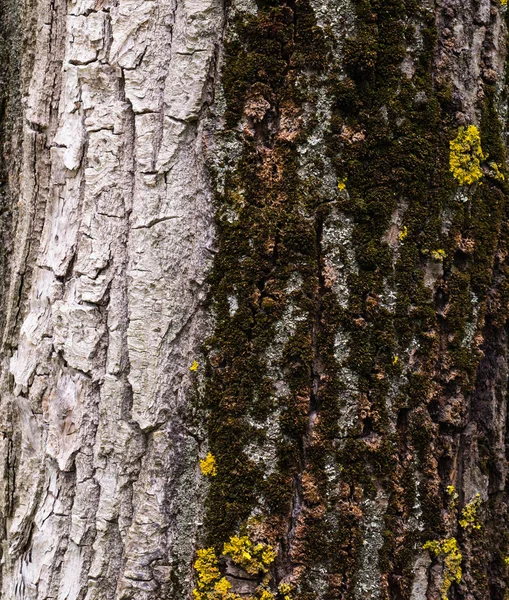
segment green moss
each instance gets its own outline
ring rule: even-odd
[[[223,195],[218,197],[218,251],[211,279],[211,298],[216,317],[216,328],[205,349],[208,356],[204,407],[208,412],[209,448],[218,461],[217,476],[211,481],[206,522],[209,543],[217,547],[248,518],[256,506],[268,515],[287,514],[294,491],[294,482],[302,468],[302,444],[308,420],[310,390],[315,354],[313,339],[319,310],[319,260],[317,244],[321,219],[315,198],[305,194],[299,179],[296,143],[306,135],[304,131],[297,133],[294,141],[279,133],[276,124],[283,110],[299,111],[316,86],[316,75],[322,71],[328,59],[328,52],[309,5],[304,2],[296,5],[267,3],[260,6],[257,15],[238,15],[233,22],[234,33],[225,43],[226,59],[222,81],[227,102],[226,121],[229,128],[237,127],[246,103],[256,94],[268,103],[266,114],[255,128],[254,137],[238,132],[243,147],[242,155],[234,171],[227,171]],[[298,327],[285,344],[281,366],[289,385],[289,395],[275,402],[271,383],[266,374],[265,351],[275,338],[275,327],[289,305],[300,315]],[[248,420],[260,424],[276,412],[280,414],[280,426],[283,436],[277,443],[278,466],[268,478],[244,453],[244,447],[258,437],[258,428],[248,424]],[[299,272],[304,283],[299,289],[288,292],[289,278]],[[235,296],[237,308],[231,315],[228,300]],[[260,145],[267,150],[260,154]]]
[[[279,560],[303,573],[295,593],[299,600],[316,598],[316,586],[323,585],[325,598],[353,598],[363,533],[362,496],[374,496],[381,487],[389,499],[380,562],[392,596],[408,598],[412,559],[422,543],[409,525],[417,500],[427,539],[447,539],[447,498],[438,491],[440,477],[449,478],[446,459],[439,474],[434,460],[441,457],[441,431],[456,431],[447,402],[471,394],[480,355],[475,336],[466,334],[484,319],[487,295],[497,268],[497,249],[506,233],[506,184],[493,168],[464,204],[454,198],[458,187],[450,172],[450,142],[457,134],[455,101],[451,86],[432,80],[437,33],[434,18],[414,0],[355,0],[356,30],[345,42],[341,77],[328,63],[333,59],[308,3],[262,2],[256,15],[237,15],[227,38],[223,83],[227,104],[227,134],[241,142],[243,154],[233,170],[225,163],[224,192],[217,197],[218,250],[211,279],[211,301],[216,317],[215,331],[207,343],[205,404],[210,449],[217,460],[217,475],[211,481],[206,522],[207,543],[218,549],[256,510],[281,548]],[[341,306],[327,278],[322,236],[324,224],[339,209],[354,221],[352,240],[357,269],[348,271],[348,302]],[[302,116],[318,101],[318,90],[332,100],[332,114],[323,156],[309,157],[314,177],[303,179],[298,150],[318,122]],[[497,166],[506,164],[494,89],[487,87],[479,130],[483,150]],[[339,329],[352,340],[345,366],[356,376],[359,417],[345,439],[338,434],[343,408],[351,397],[350,381],[342,381],[334,351]],[[262,443],[264,422],[278,419],[277,461],[269,475],[244,452],[251,443]],[[266,350],[279,335],[277,327],[284,315],[293,321],[277,367],[283,375],[288,391],[277,396],[267,375]],[[319,185],[325,174],[325,157],[334,166],[335,184],[346,181],[346,188],[324,198]],[[413,78],[402,77],[400,68],[407,46],[413,46]],[[341,494],[329,480],[328,467],[332,463],[341,471]],[[254,119],[244,107],[263,98],[264,114]],[[509,287],[500,276],[497,289],[509,307]],[[396,214],[399,231],[390,244],[386,240]],[[328,584],[319,583],[318,565],[328,573]],[[337,248],[338,255],[348,261],[346,248]],[[229,298],[237,300],[235,313],[230,310]],[[295,130],[282,131],[287,118]],[[389,306],[387,290],[397,293]],[[459,419],[467,405],[458,407]],[[393,418],[400,414],[395,432]]]

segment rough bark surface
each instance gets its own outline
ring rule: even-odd
[[[192,570],[198,548],[214,548],[234,598],[273,600],[376,600],[506,599],[509,574],[509,519],[507,429],[509,258],[507,138],[506,6],[497,0],[231,0],[0,0],[0,100],[0,293],[2,340],[0,382],[0,528],[2,539],[0,598],[7,600],[182,600],[190,598],[198,575]],[[467,124],[478,128],[484,155],[481,181],[460,187],[449,169],[450,143]],[[236,534],[273,547],[277,555],[265,581],[224,556],[223,544]],[[218,472],[206,478],[198,462],[211,452]],[[230,600],[212,593],[197,600]]]

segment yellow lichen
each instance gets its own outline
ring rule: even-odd
[[[218,565],[218,559],[213,548],[206,548],[197,550],[197,557],[194,566],[197,575],[196,586],[192,593],[195,600],[275,600],[275,596],[268,588],[271,578],[267,567],[275,560],[276,554],[271,546],[261,543],[254,543],[246,536],[232,536],[228,542],[224,544],[223,556],[229,556],[233,562],[252,575],[260,575],[265,574],[253,597],[243,598],[230,591],[232,584],[222,575]],[[289,596],[285,596],[283,600],[292,600]]]
[[[507,5],[507,0],[500,0],[501,5],[503,6]]]
[[[217,593],[225,595],[228,594],[228,590],[232,587],[229,581],[224,577],[223,576],[214,586],[214,591]]]
[[[208,476],[217,476],[217,467],[215,458],[209,451],[205,458],[205,459],[200,460],[200,468],[203,475]]]
[[[189,369],[191,370],[189,371],[196,371],[198,369],[199,365],[199,363],[195,360],[194,360]]]
[[[402,241],[407,237],[408,233],[408,228],[405,226],[404,225],[398,235],[399,241]]]
[[[450,141],[450,170],[453,175],[461,185],[469,185],[474,183],[482,178],[481,162],[485,160],[485,157],[481,147],[480,133],[477,127],[472,124],[467,127],[460,127],[456,138]]]
[[[459,549],[456,538],[452,537],[440,541],[434,540],[430,540],[424,544],[423,549],[428,550],[433,553],[438,557],[443,557],[444,563],[444,569],[443,580],[441,590],[441,596],[442,600],[448,600],[448,592],[453,583],[460,583],[462,575],[461,563],[462,561],[462,555]]]
[[[197,559],[194,565],[194,567],[197,572],[199,581],[205,585],[212,583],[220,577],[220,571],[219,571],[217,558],[213,548],[204,548],[197,551]]]
[[[347,180],[346,176],[339,179],[337,186],[339,191],[342,191],[346,189],[346,182]]]
[[[477,512],[480,507],[482,501],[479,493],[474,496],[474,498],[467,504],[466,504],[461,513],[461,517],[458,522],[462,528],[466,528],[470,527],[477,530],[481,528],[481,524],[477,521]]]
[[[399,361],[399,357],[396,355],[395,354],[392,361],[392,365],[395,366]]]
[[[283,597],[283,600],[292,600],[290,594],[292,590],[292,586],[290,584],[286,583],[281,583],[278,587],[279,594]]]
[[[500,170],[500,169],[499,165],[495,162],[490,162],[489,165],[492,169],[492,173],[491,173],[494,178],[498,180],[502,181],[506,180],[504,175]]]
[[[247,536],[234,536],[229,539],[231,541],[224,543],[223,554],[230,557],[234,563],[243,568],[248,573],[253,574],[264,573],[268,571],[268,566],[276,559],[276,554],[271,546],[261,543],[254,544]]]
[[[439,262],[441,262],[447,257],[446,252],[442,249],[436,249],[438,250],[433,250],[431,251],[431,255],[433,259]]]
[[[447,488],[447,492],[450,498],[449,507],[451,511],[455,509],[457,502],[457,501],[459,497],[453,485],[449,485]]]
[[[228,591],[231,585],[221,574],[218,565],[218,560],[213,548],[204,548],[197,551],[197,559],[194,564],[197,575],[197,582],[196,587],[192,592],[195,600],[230,600]]]

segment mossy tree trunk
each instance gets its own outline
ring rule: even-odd
[[[509,523],[506,443],[509,325],[509,172],[507,164],[506,5],[498,0],[231,0],[0,0],[1,227],[0,520],[2,539],[0,598],[7,600],[186,600],[193,592],[196,600],[377,600],[506,599],[509,574]]]

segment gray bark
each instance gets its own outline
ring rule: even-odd
[[[1,398],[1,510],[4,515],[4,531],[1,596],[7,599],[78,598],[155,598],[154,591],[168,586],[172,568],[180,575],[185,590],[195,533],[200,520],[196,440],[183,429],[180,419],[189,385],[189,369],[208,328],[203,309],[205,275],[213,247],[211,192],[204,166],[202,112],[210,95],[224,13],[216,0],[192,2],[70,2],[41,0],[24,8],[23,42],[14,51],[22,54],[18,137],[9,143],[19,169],[9,163],[14,214],[12,250],[7,262],[10,276],[3,304],[4,320]]]

